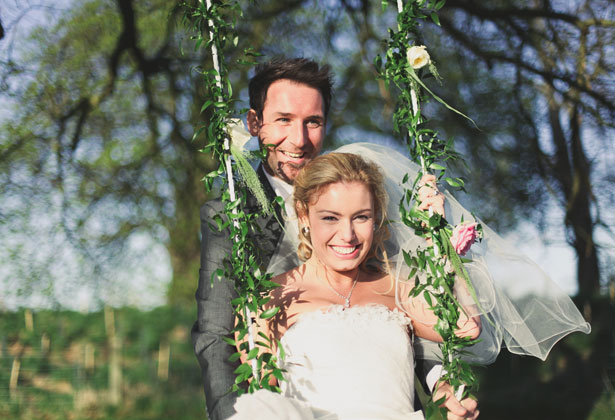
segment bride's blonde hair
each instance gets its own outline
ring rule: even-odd
[[[324,189],[331,184],[359,182],[365,185],[371,193],[374,209],[374,222],[375,230],[372,246],[366,258],[361,264],[361,268],[366,269],[368,261],[374,258],[383,262],[384,248],[384,242],[387,238],[389,233],[386,224],[387,216],[386,212],[388,197],[384,187],[384,179],[377,165],[364,159],[358,155],[347,153],[330,153],[317,157],[302,169],[294,180],[294,204],[297,216],[307,216],[310,204],[314,204]],[[299,236],[300,242],[297,253],[302,262],[308,260],[312,254],[312,246],[309,233],[303,226],[299,226]]]

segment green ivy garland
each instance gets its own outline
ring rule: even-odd
[[[210,97],[202,106],[201,112],[209,111],[207,123],[197,128],[192,141],[204,134],[206,144],[201,151],[210,155],[219,163],[218,168],[207,174],[203,180],[208,191],[212,191],[215,181],[220,183],[221,199],[224,204],[224,212],[215,216],[213,229],[221,231],[228,229],[233,242],[231,254],[213,274],[211,281],[231,281],[239,296],[231,302],[237,321],[234,331],[237,340],[227,339],[228,343],[234,346],[239,342],[240,352],[233,353],[232,360],[238,360],[242,353],[247,355],[247,362],[241,364],[235,372],[237,376],[232,390],[239,394],[243,393],[242,383],[247,383],[248,393],[261,388],[279,391],[278,387],[268,384],[272,376],[282,381],[282,372],[277,366],[277,356],[272,352],[273,346],[267,336],[253,337],[251,326],[256,313],[262,319],[273,317],[279,308],[262,310],[268,299],[269,292],[277,285],[270,280],[271,275],[260,270],[257,259],[258,249],[248,234],[259,229],[255,222],[269,210],[265,205],[262,211],[254,213],[244,212],[248,192],[245,184],[246,178],[239,175],[245,167],[240,156],[231,159],[233,147],[230,141],[230,130],[234,122],[232,117],[242,112],[235,109],[228,69],[222,57],[224,51],[237,45],[238,37],[235,27],[237,18],[243,16],[238,1],[222,1],[200,0],[196,3],[181,2],[177,5],[183,12],[183,23],[196,34],[190,38],[195,42],[195,48],[204,48],[211,52],[214,67],[208,70],[200,69]],[[254,55],[251,51],[245,51],[245,56]],[[240,184],[234,181],[240,178],[245,182]]]
[[[389,30],[389,39],[385,41],[386,57],[377,56],[374,63],[382,79],[390,86],[396,87],[399,93],[399,103],[393,117],[395,131],[404,139],[412,159],[421,165],[421,170],[412,184],[406,190],[399,207],[401,219],[406,225],[414,229],[416,234],[432,241],[433,246],[404,251],[405,262],[411,269],[408,279],[416,284],[410,293],[413,297],[422,296],[430,305],[438,319],[434,329],[444,338],[441,347],[444,376],[440,379],[446,381],[454,388],[458,399],[467,397],[476,380],[470,365],[461,359],[464,349],[479,341],[455,336],[456,327],[463,310],[457,301],[453,292],[456,277],[459,281],[465,281],[475,301],[477,300],[463,263],[469,261],[460,257],[451,242],[454,229],[443,217],[436,213],[419,210],[420,202],[417,193],[417,185],[422,176],[430,171],[438,171],[438,180],[444,180],[452,187],[463,190],[464,184],[463,179],[447,177],[443,163],[461,158],[453,149],[451,141],[446,142],[440,139],[435,131],[426,126],[426,120],[421,111],[420,102],[433,98],[450,110],[465,116],[448,105],[425,85],[422,79],[430,75],[439,81],[440,77],[424,46],[412,45],[413,41],[419,38],[418,33],[420,22],[429,18],[439,26],[438,12],[446,0],[410,0],[404,6],[402,0],[397,0],[398,12],[398,31]],[[439,400],[434,406],[428,407],[427,417],[443,401]],[[482,232],[478,224],[476,233],[479,238]],[[408,186],[408,174],[402,181]],[[383,8],[389,2],[383,1]],[[422,279],[417,275],[422,272]],[[443,408],[443,416],[447,417]]]

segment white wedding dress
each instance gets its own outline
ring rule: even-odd
[[[422,413],[413,409],[414,387],[414,359],[409,330],[411,321],[400,312],[390,310],[382,305],[356,306],[346,309],[340,305],[335,305],[323,310],[302,314],[280,340],[286,354],[280,365],[285,371],[285,381],[281,382],[282,395],[265,390],[242,395],[235,405],[236,413],[231,420],[334,420],[424,420]]]

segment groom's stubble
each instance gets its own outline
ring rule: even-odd
[[[292,185],[294,184],[294,180],[299,171],[308,164],[311,160],[298,164],[293,163],[289,162],[278,162],[275,171],[269,164],[266,159],[264,162],[266,168],[270,174],[279,178],[288,184]],[[285,170],[285,167],[291,169],[288,171],[294,175],[290,178]]]

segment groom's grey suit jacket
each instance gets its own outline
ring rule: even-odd
[[[215,280],[211,282],[212,273],[223,264],[230,252],[232,242],[228,230],[220,231],[209,229],[209,224],[213,223],[213,217],[223,209],[223,203],[218,199],[207,202],[200,210],[202,235],[201,260],[198,288],[195,294],[198,312],[198,316],[191,333],[194,349],[201,368],[209,420],[223,420],[235,413],[233,406],[237,396],[230,391],[235,379],[234,371],[240,362],[231,363],[228,359],[236,350],[224,341],[222,337],[230,337],[234,322],[234,317],[230,301],[237,296],[230,282]],[[276,213],[256,221],[261,231],[249,233],[260,251],[261,268],[265,271],[282,235],[283,230],[278,221],[283,220],[280,207],[274,204]],[[418,377],[426,391],[425,376],[437,362],[417,360]],[[259,165],[257,172],[269,201],[273,202],[276,195],[265,175],[263,167]],[[248,194],[245,212],[255,212],[259,210],[258,203],[254,196]],[[420,403],[415,396],[415,409],[420,409]]]
[[[202,370],[202,375],[209,420],[222,420],[232,415],[236,395],[230,391],[235,379],[234,371],[239,364],[229,362],[229,358],[236,350],[224,341],[223,337],[229,337],[234,324],[234,316],[230,303],[236,294],[231,282],[224,280],[211,282],[212,275],[230,254],[232,243],[228,229],[221,232],[209,228],[209,224],[213,223],[213,217],[223,209],[223,203],[218,199],[207,202],[200,211],[202,236],[201,251],[201,264],[198,287],[195,295],[197,303],[198,317],[191,334],[195,352]],[[275,214],[256,220],[260,231],[250,233],[252,239],[260,252],[258,256],[261,267],[265,270],[284,231],[278,222],[282,220],[280,207],[274,203]],[[265,176],[263,166],[259,165],[257,173],[269,201],[273,202],[276,195]],[[254,196],[248,193],[245,211],[250,213],[259,211],[258,203]]]

